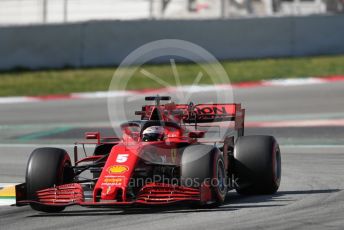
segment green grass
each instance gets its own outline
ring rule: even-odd
[[[40,95],[53,94],[64,94],[74,92],[107,91],[116,68],[104,67],[99,68],[70,69],[52,70],[28,71],[23,70],[19,71],[0,72],[0,96]],[[221,63],[228,74],[231,82],[240,82],[282,78],[292,78],[312,76],[322,76],[338,74],[344,74],[344,55],[340,56],[328,56],[316,57],[294,58],[268,59],[233,61],[226,61]],[[130,79],[126,87],[128,89],[158,88],[162,86],[156,82],[149,79],[140,72],[141,68],[139,68]],[[163,64],[161,65],[148,65],[141,67],[172,85],[176,84],[170,64]],[[195,64],[177,64],[177,69],[181,79],[181,84],[192,84],[196,76],[201,69],[199,65]],[[198,84],[211,84],[215,82],[204,72],[204,76]]]

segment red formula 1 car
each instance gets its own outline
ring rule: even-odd
[[[122,134],[121,138],[101,138],[98,132],[86,133],[86,138],[96,140],[96,146],[93,155],[80,159],[78,153],[79,143],[74,148],[74,164],[64,149],[50,148],[39,148],[33,151],[28,162],[26,174],[26,182],[16,186],[16,206],[29,205],[34,209],[47,212],[58,212],[71,205],[107,207],[113,207],[139,205],[162,205],[180,202],[189,202],[200,205],[219,205],[223,203],[229,190],[234,189],[241,194],[273,194],[278,190],[281,176],[281,158],[278,142],[271,136],[244,136],[244,123],[245,111],[240,104],[176,104],[172,103],[160,104],[164,100],[170,100],[170,97],[146,97],[147,100],[156,102],[152,105],[146,105],[135,114],[141,116],[140,120],[127,122],[121,125]],[[205,136],[209,133],[217,135],[218,140],[206,140]],[[225,129],[224,135],[220,137],[221,130]]]

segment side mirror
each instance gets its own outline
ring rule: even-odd
[[[193,132],[189,132],[188,136],[191,138],[203,138],[205,135],[205,131],[191,131]]]
[[[97,140],[97,143],[100,144],[100,132],[86,132],[85,134],[85,138],[88,139],[93,139]]]

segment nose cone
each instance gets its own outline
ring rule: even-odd
[[[126,201],[126,189],[127,187],[135,167],[136,162],[138,158],[138,146],[126,146],[124,142],[113,147],[111,151],[103,169],[95,187],[94,192],[94,198],[100,195],[100,199],[107,200]]]

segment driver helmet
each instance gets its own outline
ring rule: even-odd
[[[164,128],[161,126],[150,126],[143,131],[143,135],[142,140],[146,142],[155,141],[160,141],[164,139]]]

